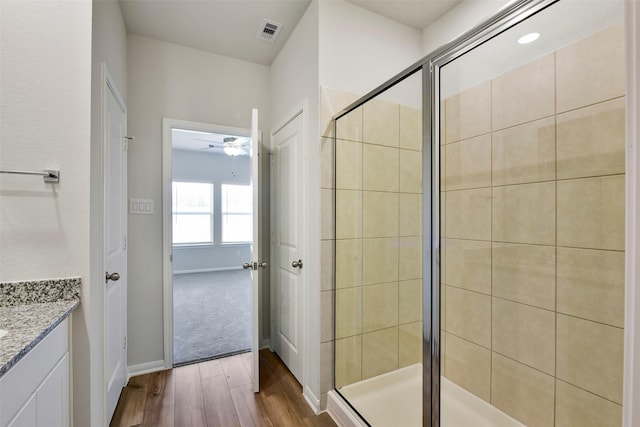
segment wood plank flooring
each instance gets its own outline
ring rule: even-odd
[[[277,427],[284,426],[337,426],[327,413],[315,415],[302,397],[302,388],[275,353],[268,350],[260,350],[260,393],[253,394],[250,374],[251,354],[247,353],[230,357],[181,367],[131,378],[121,394],[110,427],[146,426],[151,427],[238,427],[255,426]]]

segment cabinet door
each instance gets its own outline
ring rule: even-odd
[[[31,397],[9,424],[8,423],[7,427],[32,427],[36,425],[37,414],[36,405],[36,397],[34,393]]]
[[[68,352],[60,361],[47,377],[36,391],[37,407],[37,427],[69,427],[70,400],[69,395],[69,357]]]
[[[14,366],[0,378],[0,427],[6,427],[13,420],[21,409],[37,391],[42,383],[52,372],[69,350],[69,319],[66,319],[52,331],[32,349]]]

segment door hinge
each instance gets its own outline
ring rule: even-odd
[[[129,142],[134,142],[132,141],[136,138],[135,137],[127,136],[123,136],[124,143],[123,146],[123,150],[128,152]]]
[[[127,347],[127,335],[124,336],[123,345],[123,349],[125,349],[126,351]]]
[[[125,236],[123,236],[123,250],[126,250],[127,248],[127,237]]]

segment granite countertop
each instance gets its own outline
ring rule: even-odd
[[[0,283],[0,335],[6,331],[6,335],[0,336],[0,378],[69,315],[79,304],[80,278],[47,280],[28,282],[14,282]]]

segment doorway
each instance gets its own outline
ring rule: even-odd
[[[250,138],[248,129],[240,129],[184,122],[170,128],[171,150],[170,209],[163,213],[170,218],[171,228],[168,244],[171,251],[171,318],[172,366],[178,366],[248,352],[252,344],[252,275],[241,266],[251,258],[253,211],[253,192],[251,182]]]

